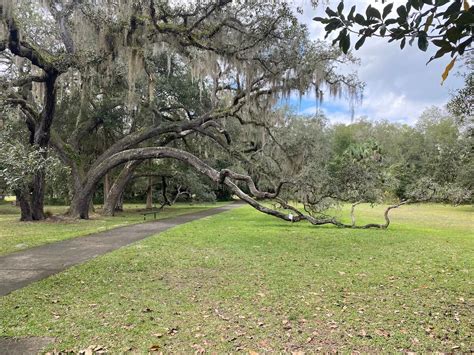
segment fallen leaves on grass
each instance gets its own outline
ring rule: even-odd
[[[160,346],[158,345],[153,345],[147,349],[151,352],[156,352],[160,351]]]
[[[361,337],[365,338],[369,338],[369,339],[373,337],[367,333],[363,328],[358,335]]]
[[[171,327],[173,328],[168,328],[167,331],[168,334],[174,336],[172,335],[176,335],[178,332],[179,328],[177,327]]]
[[[195,349],[195,353],[200,354],[205,353],[205,348],[198,344],[194,344],[193,343],[192,348]]]
[[[377,329],[375,330],[375,334],[376,334],[383,337],[390,337],[390,333],[387,331],[383,329]]]
[[[98,345],[91,345],[87,348],[79,351],[79,355],[88,355],[99,354],[103,354],[107,353],[107,349],[105,347]]]
[[[229,321],[231,319],[221,314],[219,310],[217,308],[213,311],[215,311],[216,315],[220,318],[225,321]]]

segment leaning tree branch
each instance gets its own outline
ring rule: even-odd
[[[245,182],[249,188],[253,196],[260,199],[275,199],[279,194],[283,185],[289,183],[285,181],[280,183],[273,193],[267,192],[263,192],[258,190],[253,180],[250,176],[236,173],[228,169],[223,169],[220,173],[220,180],[219,178],[220,183],[224,183],[225,179],[228,177],[232,179]]]
[[[56,68],[51,61],[47,59],[48,55],[35,48],[28,43],[21,40],[20,30],[14,18],[10,17],[6,21],[9,33],[7,45],[9,50],[15,55],[25,58],[31,61],[31,63],[49,73],[58,73]]]
[[[218,171],[208,165],[191,153],[177,149],[165,147],[152,147],[148,148],[137,148],[124,151],[114,154],[107,160],[102,162],[88,174],[88,178],[84,186],[84,197],[90,198],[97,184],[106,173],[117,166],[132,160],[160,159],[169,158],[179,160],[190,165],[200,173],[206,176],[212,181],[227,186],[236,195],[241,199],[259,211],[290,222],[299,222],[305,220],[314,225],[332,224],[338,227],[349,228],[376,228],[383,229],[387,227],[387,224],[383,225],[374,224],[363,226],[357,226],[347,225],[340,222],[333,218],[320,219],[304,214],[301,212],[296,213],[297,209],[282,200],[278,201],[286,208],[295,212],[296,216],[291,215],[275,209],[270,208],[259,202],[254,198],[276,198],[283,184],[281,184],[275,193],[263,192],[258,190],[250,177],[245,175],[236,173],[227,169],[222,171]],[[242,191],[233,180],[244,181],[254,197],[251,196]],[[388,219],[388,211],[386,215]]]
[[[220,119],[225,117],[232,116],[241,109],[246,100],[242,100],[227,107],[213,110],[205,114],[190,121],[184,121],[168,123],[162,123],[155,126],[146,128],[128,135],[118,141],[111,146],[104,152],[101,155],[92,166],[91,169],[97,167],[100,162],[119,152],[130,148],[149,139],[166,134],[175,134],[174,139],[183,137],[207,122]]]

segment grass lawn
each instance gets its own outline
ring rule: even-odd
[[[70,219],[54,220],[48,220],[41,222],[19,222],[19,208],[13,206],[8,204],[0,204],[0,255],[2,255],[32,247],[102,231],[135,223],[139,223],[143,222],[143,205],[125,205],[125,211],[119,213],[114,217],[104,217],[99,215],[95,215],[89,220],[74,220]],[[223,203],[216,203],[214,204],[177,204],[171,207],[167,207],[157,215],[157,219],[169,217],[181,214],[189,213],[220,206]],[[48,206],[44,209],[58,215],[66,212],[67,207],[61,206]],[[153,216],[148,216],[147,219],[153,218]]]
[[[474,210],[471,206],[454,208],[438,205],[403,206],[392,213],[393,222],[389,230],[353,230],[288,223],[257,213],[248,206],[171,229],[164,233],[103,256],[0,298],[0,336],[54,336],[58,341],[52,348],[59,350],[84,349],[91,345],[100,345],[115,353],[128,350],[143,352],[150,350],[185,353],[207,351],[221,352],[250,351],[356,351],[372,352],[417,351],[469,352],[473,350],[474,311]],[[360,222],[381,216],[382,210],[359,206]]]

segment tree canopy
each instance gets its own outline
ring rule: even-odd
[[[328,224],[352,228],[386,228],[390,223],[387,210],[385,223],[364,225],[346,224],[326,214],[328,209],[341,203],[380,202],[389,199],[398,201],[391,208],[427,197],[414,184],[418,177],[431,177],[437,192],[429,198],[458,203],[470,199],[470,188],[460,176],[459,167],[465,157],[462,131],[448,114],[433,111],[414,128],[383,123],[371,124],[363,120],[348,126],[329,125],[325,116],[301,117],[282,107],[282,99],[312,92],[318,101],[329,95],[338,96],[343,93],[355,100],[361,98],[363,86],[355,74],[343,71],[340,67],[355,60],[352,56],[322,41],[312,41],[305,26],[299,23],[292,9],[284,2],[241,2],[219,1],[173,4],[166,1],[59,1],[22,0],[16,3],[0,2],[0,85],[3,89],[0,100],[6,124],[1,136],[3,160],[0,177],[15,194],[21,207],[23,221],[44,219],[44,197],[61,197],[70,203],[69,216],[88,219],[95,196],[104,199],[104,212],[112,215],[132,185],[150,198],[158,187],[163,207],[182,197],[208,199],[234,195],[262,212],[292,222],[307,221],[315,225]],[[434,174],[428,173],[440,162],[450,163],[449,167]],[[407,136],[420,138],[425,145],[413,147]],[[384,138],[384,128],[393,133],[390,139]],[[35,167],[21,176],[27,164]],[[447,191],[455,191],[457,198],[450,198]]]

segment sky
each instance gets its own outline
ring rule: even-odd
[[[366,84],[362,103],[356,105],[354,118],[366,117],[370,120],[378,120],[385,119],[395,122],[413,124],[425,108],[435,105],[442,106],[450,99],[450,92],[463,86],[463,79],[455,75],[456,71],[460,70],[460,65],[455,66],[445,83],[441,85],[441,75],[450,60],[449,56],[440,58],[426,65],[427,62],[437,49],[431,44],[426,52],[419,51],[415,40],[414,47],[407,46],[401,51],[398,42],[388,44],[387,39],[369,38],[358,51],[353,50],[353,54],[360,59],[360,64],[353,67],[357,72],[360,79]],[[332,123],[350,123],[352,116],[348,99],[327,98],[318,106],[313,96],[307,95],[300,100],[296,98],[290,99],[288,103],[299,113],[308,114],[314,114],[318,109],[322,111]],[[307,25],[312,39],[324,39],[323,25],[312,20],[316,16],[324,16],[325,6],[321,4],[316,10],[312,8],[307,0],[302,6],[304,10],[303,14],[299,16],[301,21]],[[345,0],[345,14],[352,5],[356,5],[356,12],[365,12],[365,8],[370,4],[375,7],[380,8],[390,2],[395,2],[395,7],[406,2],[398,0],[389,1],[382,5],[381,1],[359,0],[346,1]],[[336,8],[339,0],[333,0],[329,2],[332,9]],[[351,42],[355,44],[355,37],[351,37]]]

